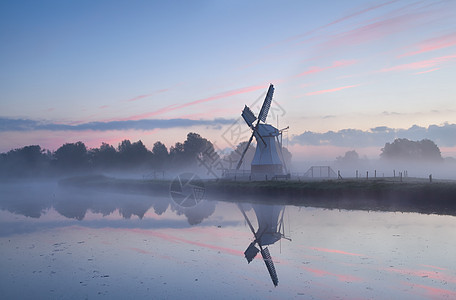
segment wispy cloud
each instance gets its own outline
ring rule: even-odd
[[[419,1],[404,5],[387,12],[382,15],[378,15],[368,20],[361,20],[356,27],[344,31],[331,36],[327,41],[322,43],[320,47],[323,50],[327,50],[340,49],[344,47],[351,47],[362,44],[370,43],[377,40],[381,40],[387,38],[412,30],[430,21],[438,19],[444,11],[438,7],[438,1],[428,4],[424,1]]]
[[[456,59],[456,54],[452,54],[454,55],[449,55],[445,56],[437,57],[431,59],[419,61],[411,63],[403,64],[387,68],[384,68],[380,70],[380,72],[403,71],[414,70],[423,69],[434,68],[443,64],[447,62],[450,62]]]
[[[169,91],[169,89],[161,89],[159,90],[153,92],[153,93],[141,95],[135,97],[130,99],[126,100],[128,102],[132,102],[145,98],[147,98],[154,95],[162,93]]]
[[[428,39],[421,42],[410,47],[416,49],[405,53],[398,56],[398,58],[416,55],[433,51],[450,47],[456,45],[456,32],[433,38]]]
[[[135,115],[129,117],[118,119],[120,121],[127,121],[145,119],[159,115],[169,112],[185,108],[203,103],[209,102],[225,98],[254,91],[267,88],[267,85],[260,85],[256,86],[252,86],[229,91],[218,94],[205,98],[184,103],[180,104],[175,104],[169,105],[158,110],[141,114]]]
[[[302,38],[309,36],[315,33],[324,29],[351,19],[362,15],[383,7],[394,3],[399,0],[393,0],[391,1],[387,1],[382,3],[376,4],[372,6],[360,8],[351,13],[334,20],[330,22],[310,30],[304,33],[299,34],[288,38],[279,42],[266,46],[271,47],[279,44],[286,43]]]
[[[298,77],[300,76],[304,76],[309,75],[336,68],[343,67],[355,64],[358,61],[354,60],[338,60],[340,61],[335,61],[329,66],[325,67],[321,67],[315,66],[311,67],[305,71],[297,75]]]
[[[356,84],[358,85],[352,85],[339,87],[331,89],[328,89],[311,92],[306,93],[306,96],[310,96],[323,94],[326,93],[330,93],[342,90],[359,86],[361,84]]]
[[[151,119],[122,121],[100,122],[91,122],[74,125],[32,120],[28,119],[20,119],[0,118],[0,131],[34,131],[38,130],[57,131],[84,131],[88,130],[99,131],[124,130],[151,130],[159,128],[163,129],[170,128],[201,126],[218,126],[231,124],[235,121],[231,119],[194,120],[188,119]]]
[[[322,44],[322,49],[333,49],[348,46],[358,45],[380,39],[410,28],[421,16],[421,14],[410,14],[406,15],[396,16],[381,20],[374,20],[369,23],[336,35],[326,42]]]
[[[414,73],[416,75],[428,73],[436,71],[440,69],[441,68],[433,68],[433,69],[422,71]]]

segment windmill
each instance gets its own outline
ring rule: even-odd
[[[265,123],[271,104],[274,91],[274,86],[270,84],[269,88],[259,114],[258,119],[246,104],[241,115],[252,131],[252,134],[243,152],[242,153],[236,169],[238,171],[242,163],[245,155],[255,135],[257,143],[256,151],[251,164],[251,173],[254,178],[268,179],[278,175],[283,175],[287,170],[283,159],[281,138],[279,142],[279,136],[281,137],[283,131],[288,129],[288,127],[281,130],[279,130],[271,125]]]
[[[247,248],[244,253],[245,257],[249,263],[254,259],[258,252],[260,252],[264,261],[274,286],[278,286],[278,278],[269,250],[265,246],[273,244],[283,238],[287,239],[284,234],[283,218],[284,212],[284,206],[274,205],[251,204],[254,210],[258,221],[258,229],[256,232],[246,213],[241,203],[237,204],[255,238],[253,242]],[[255,246],[258,245],[259,249]]]

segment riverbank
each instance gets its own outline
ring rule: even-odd
[[[401,181],[397,178],[367,179],[322,180],[318,181],[260,181],[256,182],[211,180],[202,181],[205,188],[205,199],[235,202],[258,202],[266,204],[281,204],[334,209],[416,212],[430,214],[443,214],[456,215],[456,181],[440,181],[434,180],[431,184],[428,180],[413,178],[408,178]],[[147,194],[154,196],[168,196],[171,181],[165,180],[148,180],[118,179],[98,175],[75,177],[62,180],[58,184],[66,187],[110,190],[122,193]]]

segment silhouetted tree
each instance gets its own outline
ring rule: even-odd
[[[30,146],[26,146],[22,148],[15,149],[1,155],[0,162],[0,170],[3,175],[10,176],[20,176],[36,175],[40,174],[48,169],[50,158],[49,152],[43,149],[38,145],[32,145]]]
[[[336,157],[336,162],[342,164],[355,164],[359,162],[359,157],[358,153],[354,150],[350,150],[352,151],[347,151],[344,156],[340,156]]]
[[[118,164],[118,154],[114,147],[108,144],[103,142],[100,148],[94,148],[89,151],[90,160],[93,166],[98,169],[111,169],[115,168]]]
[[[117,149],[106,143],[102,143],[101,147],[88,150],[83,142],[69,143],[64,144],[53,153],[42,149],[37,145],[28,146],[0,154],[0,175],[7,176],[21,176],[25,174],[35,175],[46,170],[57,170],[57,174],[63,172],[76,172],[95,169],[99,170],[128,169],[143,167],[151,168],[156,170],[168,168],[170,163],[174,168],[180,169],[198,166],[198,160],[204,159],[207,154],[213,160],[219,159],[212,143],[196,133],[189,133],[184,143],[178,142],[168,150],[164,144],[158,141],[154,145],[151,152],[147,149],[141,140],[133,143],[128,140],[124,140],[118,145]],[[249,155],[253,158],[255,148],[251,145],[245,161],[250,165]],[[238,157],[231,157],[233,166],[228,166],[233,169],[240,155],[232,153]],[[284,148],[285,161],[292,155]],[[243,144],[241,143],[237,149],[240,153]]]
[[[67,143],[62,146],[54,152],[53,156],[55,166],[61,170],[64,170],[69,172],[74,171],[79,171],[88,167],[88,153],[85,144],[79,141],[75,143]]]
[[[384,148],[382,148],[380,156],[384,159],[395,160],[404,160],[427,161],[442,161],[441,153],[439,148],[433,141],[426,139],[419,141],[411,141],[407,139],[403,138],[401,139],[397,139],[392,143],[386,143]]]
[[[201,137],[199,134],[195,133],[189,133],[185,142],[184,143],[184,151],[186,158],[189,162],[195,162],[196,164],[196,159],[201,153],[206,152],[210,152],[210,153],[214,152],[213,144],[206,139]]]
[[[119,144],[118,149],[119,158],[120,164],[124,167],[134,168],[139,166],[144,165],[150,160],[151,154],[144,145],[141,140],[136,142],[132,143],[128,140],[124,140]]]
[[[174,166],[178,166],[184,164],[185,162],[184,147],[183,143],[178,142],[173,146],[171,146],[169,156],[170,154],[170,159],[172,163]]]
[[[235,169],[240,159],[241,155],[247,146],[248,141],[244,141],[240,143],[239,143],[236,148],[235,150],[231,151],[231,153],[224,158],[224,160],[226,168],[231,169]],[[248,150],[247,150],[242,163],[240,167],[241,170],[249,170],[251,167],[251,163],[253,159],[255,153],[256,147],[251,144],[250,143]]]
[[[152,151],[152,166],[154,169],[158,169],[162,170],[162,169],[166,168],[169,161],[169,155],[168,150],[164,144],[158,141],[154,145]]]
[[[206,139],[201,137],[198,133],[189,133],[186,140],[183,144],[179,142],[170,148],[170,157],[172,164],[176,167],[184,167],[193,166],[197,165],[198,160],[197,159],[204,152],[210,153],[214,152],[214,148],[211,142]]]

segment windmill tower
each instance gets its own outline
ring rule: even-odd
[[[252,130],[252,134],[245,148],[237,165],[236,170],[239,170],[245,155],[255,135],[257,145],[255,154],[251,164],[251,174],[254,179],[271,179],[275,176],[282,175],[287,172],[282,153],[282,145],[279,140],[279,136],[281,137],[283,131],[287,129],[279,130],[271,125],[265,123],[271,104],[274,91],[274,87],[271,83],[269,88],[259,114],[258,119],[246,104],[241,115],[247,124]]]
[[[283,221],[285,206],[275,205],[252,204],[253,209],[257,218],[258,224],[258,228],[256,232],[241,203],[237,204],[255,238],[253,242],[247,248],[244,253],[245,257],[249,263],[255,258],[258,252],[260,252],[268,271],[274,285],[274,286],[278,286],[278,278],[276,270],[268,248],[264,246],[273,244],[283,238],[290,240],[292,240],[284,236],[284,230]],[[258,245],[259,249],[255,246]]]

